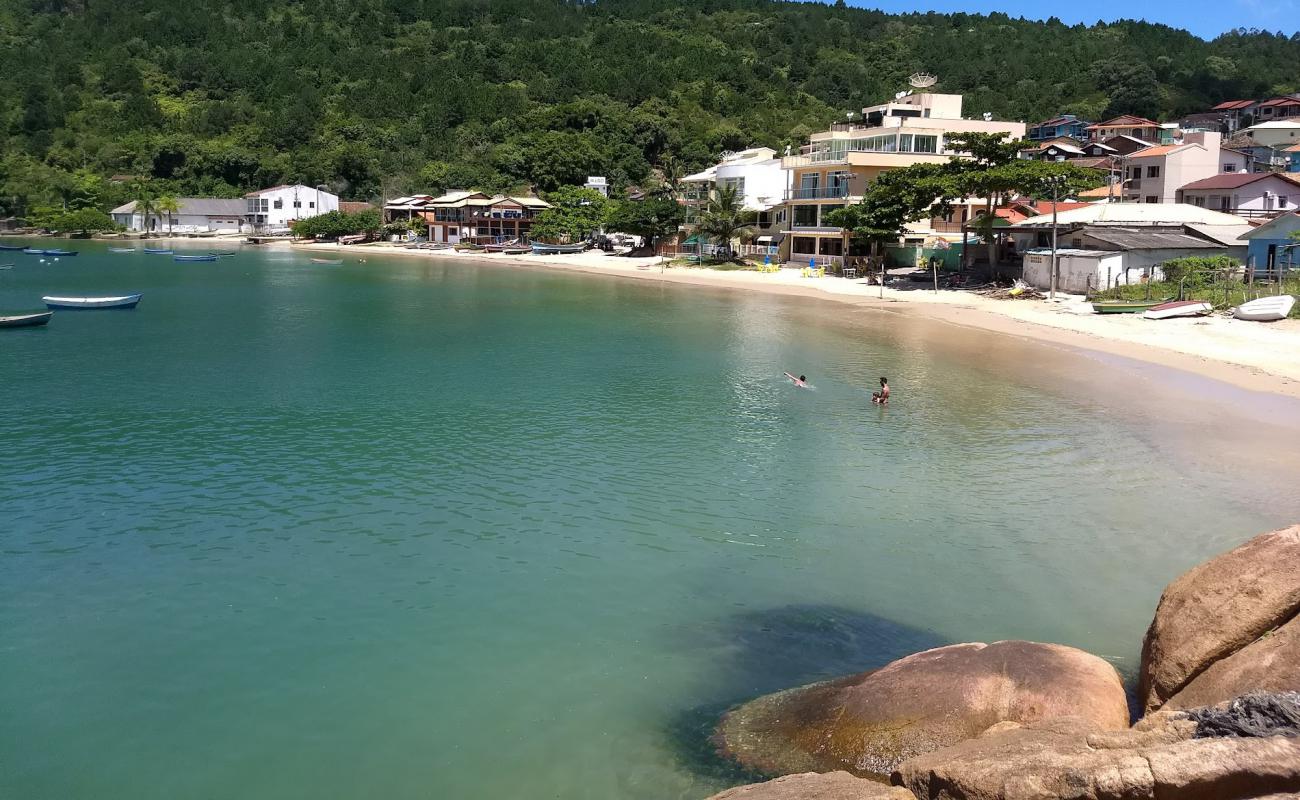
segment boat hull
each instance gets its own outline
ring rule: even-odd
[[[51,250],[45,250],[43,255],[61,257],[70,257],[77,256],[79,251],[71,251],[56,249]]]
[[[1247,321],[1278,321],[1286,318],[1291,312],[1295,304],[1295,298],[1290,295],[1278,295],[1280,296],[1262,298],[1242,304],[1232,311],[1234,318]]]
[[[1094,312],[1101,314],[1135,313],[1144,312],[1153,307],[1160,304],[1163,301],[1139,302],[1128,302],[1124,301],[1116,302],[1108,302],[1104,301],[1092,303]]]
[[[22,251],[28,249],[25,245],[0,245],[0,251]]]
[[[171,254],[173,250],[169,249],[160,249],[144,248],[142,252],[149,254]]]
[[[531,246],[532,252],[538,254],[569,254],[583,252],[587,247],[586,243],[565,245],[534,243]]]
[[[41,326],[47,324],[52,316],[52,311],[22,315],[0,316],[0,328],[12,328]]]
[[[173,260],[177,262],[214,262],[218,260],[218,256],[206,255],[201,256],[174,256]]]
[[[310,258],[311,263],[321,265],[341,265],[344,261],[341,259],[334,260],[328,259]]]
[[[142,293],[132,295],[108,297],[64,297],[48,296],[41,298],[48,309],[78,310],[87,310],[134,309],[142,297]]]
[[[1199,301],[1175,301],[1154,306],[1143,313],[1144,319],[1158,320],[1185,317],[1195,317],[1207,315],[1212,312],[1213,308],[1209,302]]]

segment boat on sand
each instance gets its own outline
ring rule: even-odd
[[[1233,310],[1233,315],[1236,319],[1252,321],[1276,321],[1284,319],[1291,313],[1295,303],[1294,295],[1279,295],[1278,296],[1266,297],[1244,303]]]
[[[583,252],[588,246],[586,242],[571,244],[555,244],[539,242],[533,242],[531,245],[532,252],[536,254],[568,254]]]
[[[52,311],[43,312],[18,315],[0,316],[0,328],[10,328],[40,326],[47,324],[52,316]]]
[[[1164,303],[1153,306],[1144,312],[1143,316],[1145,319],[1158,320],[1182,317],[1190,317],[1203,316],[1212,312],[1213,308],[1209,301],[1183,300]]]
[[[1093,302],[1092,306],[1095,312],[1101,314],[1126,313],[1134,313],[1143,312],[1157,305],[1164,304],[1167,300],[1136,301],[1122,300],[1105,300]]]
[[[138,293],[133,295],[98,297],[80,297],[46,296],[42,298],[48,309],[134,309],[143,295]]]

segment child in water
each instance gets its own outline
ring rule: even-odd
[[[890,391],[886,377],[880,377],[880,383],[881,387],[880,391],[872,393],[872,403],[880,405],[886,405],[889,401]]]

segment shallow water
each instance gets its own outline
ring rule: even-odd
[[[1162,584],[1195,561],[1287,520],[1297,509],[1257,503],[1258,480],[1182,459],[1115,405],[1022,367],[1026,353],[1085,371],[1106,367],[1067,351],[789,299],[441,261],[380,260],[322,268],[303,255],[249,251],[217,263],[174,264],[168,256],[114,255],[89,242],[56,264],[13,253],[14,269],[0,274],[0,308],[38,307],[40,294],[145,293],[136,312],[58,312],[48,328],[0,332],[0,797],[30,798],[698,798],[742,778],[712,758],[704,738],[720,708],[762,692],[875,665],[918,649],[956,641],[1032,638],[1086,647],[1129,674]],[[895,404],[873,409],[868,396],[879,374],[890,376]],[[815,390],[796,390],[780,373],[806,372]]]

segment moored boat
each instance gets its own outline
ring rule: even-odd
[[[24,245],[6,245],[0,244],[0,251],[22,251],[28,248]]]
[[[71,251],[59,249],[48,249],[43,251],[44,255],[63,257],[70,257],[78,255],[78,251]]]
[[[1134,313],[1143,312],[1157,305],[1164,304],[1166,300],[1137,301],[1117,300],[1096,301],[1092,305],[1095,312],[1101,314],[1124,313]]]
[[[343,263],[343,259],[334,259],[312,258],[309,261],[314,264],[323,265],[340,265]]]
[[[171,254],[173,251],[169,248],[146,248],[142,249],[144,253],[151,254]]]
[[[1158,304],[1145,311],[1143,315],[1145,319],[1160,320],[1181,317],[1190,317],[1203,316],[1212,312],[1213,308],[1210,302],[1191,300],[1183,300]]]
[[[132,309],[136,307],[143,295],[138,293],[133,295],[97,297],[80,297],[46,296],[42,298],[48,309]]]
[[[42,312],[19,315],[0,316],[0,328],[10,328],[40,326],[48,323],[52,315],[51,311]]]
[[[1265,297],[1244,303],[1233,310],[1233,316],[1237,319],[1251,321],[1276,321],[1284,319],[1289,316],[1295,304],[1295,297],[1291,295],[1277,295],[1279,296]]]
[[[135,253],[138,251],[133,248],[119,248],[111,247],[107,250],[112,253]]]
[[[219,257],[232,256],[236,255],[236,251],[209,251],[209,255],[215,256]]]
[[[34,255],[45,255],[46,251],[42,249],[32,248],[25,248],[21,251],[25,254]]]
[[[173,260],[177,262],[214,262],[218,260],[218,257],[214,255],[174,255]]]
[[[574,244],[555,244],[539,242],[533,242],[531,245],[532,252],[538,254],[569,254],[583,252],[587,247],[587,243],[583,242]]]

